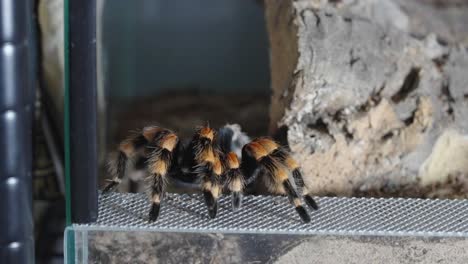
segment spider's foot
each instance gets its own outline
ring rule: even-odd
[[[119,183],[119,182],[112,180],[103,190],[102,192],[105,193],[107,193],[115,189]]]
[[[210,218],[214,218],[216,217],[218,204],[216,199],[214,198],[213,194],[209,191],[204,191],[203,194],[204,194],[205,202],[207,206]]]
[[[309,195],[305,195],[304,198],[306,203],[310,208],[314,210],[318,210],[319,208],[319,207],[315,200]]]
[[[215,203],[213,207],[212,208],[208,208],[208,213],[210,218],[213,219],[215,218],[217,214],[218,204],[219,203]]]
[[[308,223],[311,221],[310,217],[307,212],[305,208],[302,206],[297,206],[296,209],[297,212],[301,218],[303,222]]]
[[[160,208],[160,204],[158,203],[153,203],[149,214],[149,222],[153,222],[156,221],[159,215]]]
[[[235,211],[241,207],[242,203],[242,193],[240,192],[233,192],[232,195],[232,203],[233,211]]]

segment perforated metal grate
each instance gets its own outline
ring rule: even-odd
[[[357,235],[394,235],[439,236],[468,236],[468,200],[432,200],[416,199],[340,198],[317,198],[321,209],[317,211],[310,211],[312,222],[307,224],[303,224],[286,197],[254,196],[244,196],[243,206],[240,211],[232,212],[229,195],[220,199],[220,206],[217,218],[213,220],[209,219],[202,195],[186,195],[168,194],[165,199],[157,222],[148,224],[147,217],[149,202],[144,194],[133,194],[111,193],[100,197],[99,204],[99,217],[96,223],[85,225],[75,225],[74,229],[140,229],[160,231],[187,232],[224,232],[249,233],[328,234]]]

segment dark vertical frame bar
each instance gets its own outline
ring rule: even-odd
[[[68,7],[68,27],[68,78],[64,79],[68,82],[68,96],[64,100],[68,100],[69,120],[69,147],[69,161],[71,222],[76,223],[88,223],[97,220],[97,173],[98,169],[97,148],[97,92],[96,69],[96,0],[68,0]]]
[[[32,202],[32,158],[33,116],[34,112],[36,59],[33,26],[33,0],[1,0],[0,5],[0,153],[0,212],[0,263],[34,263],[34,248]]]

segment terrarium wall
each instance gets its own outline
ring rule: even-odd
[[[307,184],[315,195],[441,197],[466,196],[468,171],[468,74],[468,1],[425,1],[421,0],[363,1],[316,1],[312,0],[282,1],[266,1],[266,13],[271,49],[272,96],[270,110],[270,132],[282,126],[287,128],[287,140],[295,156],[302,164]]]

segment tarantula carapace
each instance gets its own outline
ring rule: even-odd
[[[148,174],[147,178],[152,206],[149,215],[149,221],[155,221],[159,214],[160,204],[164,197],[167,179],[174,179],[186,182],[197,183],[203,193],[210,217],[215,219],[218,208],[218,199],[224,193],[231,193],[233,210],[240,208],[243,194],[255,181],[261,177],[269,192],[273,194],[287,195],[304,222],[310,222],[310,217],[303,205],[301,195],[310,208],[317,210],[318,206],[314,200],[309,194],[302,177],[298,163],[291,156],[289,151],[267,136],[240,143],[236,140],[233,129],[228,125],[221,128],[218,132],[206,125],[197,129],[192,139],[187,142],[181,141],[173,131],[156,126],[145,127],[140,132],[129,137],[120,144],[117,158],[109,166],[113,178],[103,191],[105,193],[115,188],[121,181],[125,174],[129,161],[143,160]],[[240,147],[241,151],[234,149]],[[239,161],[239,153],[242,159]]]

